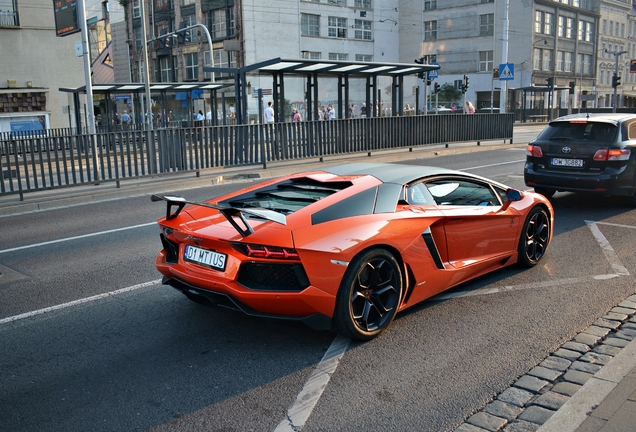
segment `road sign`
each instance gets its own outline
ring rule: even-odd
[[[434,69],[436,70],[432,70],[428,71],[428,79],[431,79],[438,78],[438,69]],[[438,63],[429,63],[432,65],[438,65]]]
[[[514,78],[514,64],[508,63],[504,64],[500,64],[499,69],[500,73],[499,74],[499,79],[500,81],[509,80],[513,80]]]

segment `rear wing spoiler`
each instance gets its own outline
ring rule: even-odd
[[[200,206],[214,209],[219,211],[242,236],[244,237],[254,232],[252,228],[245,217],[246,214],[268,220],[279,224],[286,225],[286,218],[283,214],[270,210],[259,208],[237,208],[229,206],[221,206],[209,203],[188,201],[184,198],[177,196],[168,196],[152,195],[150,200],[154,202],[161,201],[167,201],[166,220],[175,219],[187,204]],[[176,206],[176,209],[172,209]]]

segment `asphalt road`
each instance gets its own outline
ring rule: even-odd
[[[327,350],[334,346],[335,336],[329,332],[316,332],[299,324],[252,318],[233,311],[197,306],[169,287],[161,286],[153,262],[160,245],[156,220],[165,210],[164,205],[150,202],[148,195],[7,217],[0,219],[0,416],[0,430],[15,431],[264,431],[287,430],[288,410],[311,384]],[[369,431],[451,431],[566,341],[634,292],[636,265],[633,242],[636,214],[623,200],[562,194],[555,195],[555,238],[540,266],[527,270],[513,267],[482,277],[402,313],[381,337],[366,343],[348,342],[320,390],[302,423],[302,431],[364,430]],[[489,177],[514,187],[523,188],[524,145],[512,146],[444,154],[408,162],[445,166]],[[186,190],[183,195],[196,201],[243,186],[237,182]],[[617,274],[621,265],[629,274]]]

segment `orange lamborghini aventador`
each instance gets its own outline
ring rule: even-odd
[[[463,282],[500,268],[517,263],[529,267],[538,263],[546,251],[553,234],[553,210],[548,200],[536,193],[512,189],[482,177],[441,168],[391,164],[360,163],[335,166],[323,170],[293,174],[254,185],[230,194],[199,203],[175,196],[152,196],[153,201],[167,201],[167,214],[158,220],[163,248],[156,258],[156,266],[163,275],[163,282],[179,290],[192,300],[236,309],[251,315],[299,320],[316,329],[331,329],[352,339],[365,340],[373,338],[386,329],[398,312]]]

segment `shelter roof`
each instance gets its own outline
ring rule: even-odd
[[[407,75],[439,69],[440,65],[432,65],[413,63],[392,63],[324,60],[290,59],[273,58],[269,60],[257,63],[240,68],[220,68],[208,66],[203,67],[205,72],[224,73],[232,73],[230,74],[256,72],[260,74],[274,74],[278,73],[302,75],[314,74],[323,75],[340,75],[344,74],[357,77],[366,77],[375,75],[394,76]]]
[[[209,82],[162,82],[160,83],[150,83],[150,92],[171,91],[211,90],[214,90],[233,85],[219,82],[215,83]],[[145,91],[145,83],[94,83],[92,86],[93,93],[123,93],[140,92]],[[86,85],[74,88],[60,88],[59,90],[63,92],[74,93],[86,93]]]

